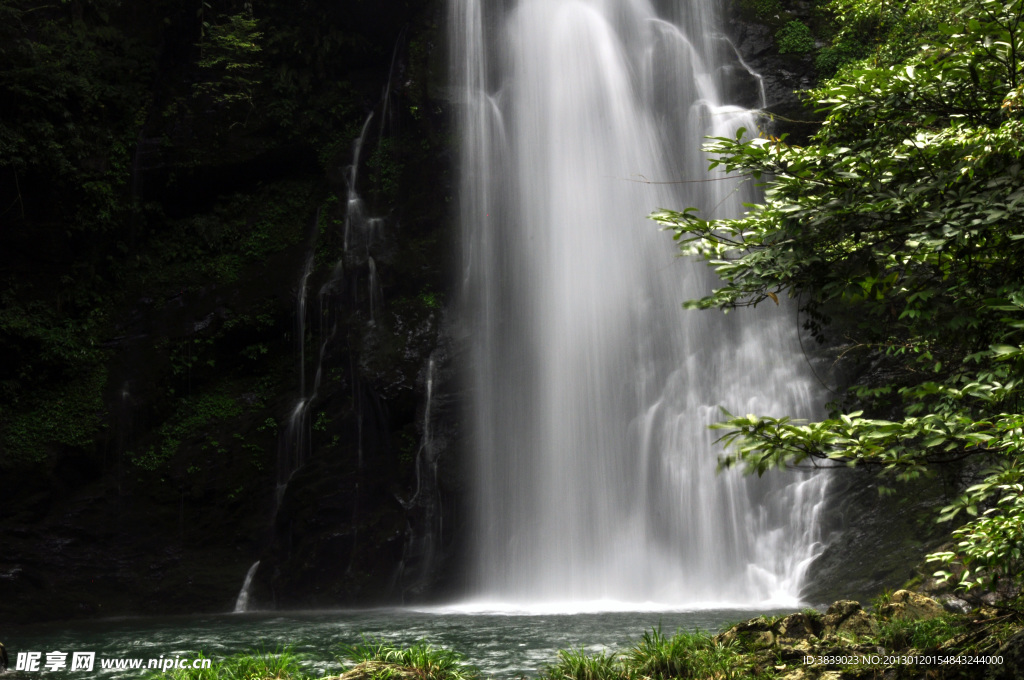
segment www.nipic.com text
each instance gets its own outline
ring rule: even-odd
[[[76,652],[70,653],[54,651],[45,653],[41,652],[19,652],[16,657],[15,670],[31,672],[60,671],[93,671],[97,661],[95,652]],[[212,660],[204,658],[161,657],[157,658],[102,658],[98,660],[100,669],[109,670],[151,669],[165,672],[174,669],[205,669],[211,667]]]

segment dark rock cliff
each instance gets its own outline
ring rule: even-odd
[[[13,47],[0,60],[5,85],[23,87],[18,100],[3,92],[2,139],[14,140],[0,169],[0,195],[6,207],[0,261],[3,283],[0,346],[7,358],[0,377],[0,620],[16,622],[103,615],[231,610],[250,564],[262,560],[253,590],[254,606],[398,602],[436,592],[457,538],[457,470],[439,477],[429,496],[417,493],[425,429],[434,431],[430,457],[450,467],[458,437],[449,395],[454,390],[444,336],[451,191],[449,115],[438,91],[444,76],[442,3],[429,0],[374,3],[206,3],[199,16],[168,1],[133,10],[104,0],[86,0],[35,12],[14,1],[3,35]],[[434,355],[436,380],[431,426],[425,426],[425,370]],[[433,537],[430,516],[441,509],[452,514],[449,535]],[[64,101],[53,97],[50,80],[70,82]]]
[[[774,136],[788,135],[791,142],[802,143],[813,133],[817,125],[813,108],[805,105],[800,93],[817,85],[818,74],[814,64],[813,50],[796,53],[782,51],[776,37],[780,28],[788,21],[813,22],[812,8],[805,2],[770,2],[756,3],[745,0],[738,0],[730,4],[727,16],[727,29],[736,49],[746,66],[760,77],[764,100],[763,110],[766,115],[766,126]]]

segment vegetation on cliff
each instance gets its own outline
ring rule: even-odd
[[[308,408],[306,445],[312,457],[325,448],[338,452],[331,471],[318,470],[323,485],[360,476],[359,512],[338,507],[345,523],[388,516],[387,530],[361,526],[359,555],[385,563],[401,552],[404,512],[395,500],[412,480],[418,432],[417,375],[436,344],[443,265],[448,140],[445,114],[429,92],[437,54],[437,3],[425,0],[344,3],[222,0],[132,3],[121,0],[0,0],[0,354],[0,535],[1,611],[12,619],[145,611],[140,554],[159,554],[160,596],[170,610],[229,609],[247,568],[270,541],[280,444],[306,373],[310,383],[321,354],[325,359],[319,399]],[[361,196],[364,215],[382,216],[372,245],[360,241],[321,307],[315,301],[344,254],[350,190]],[[316,241],[303,336],[299,337],[297,290],[312,243]],[[349,173],[354,144],[372,115],[358,172]],[[379,597],[357,577],[346,580],[352,596]],[[371,295],[386,301],[369,333]],[[349,563],[363,577],[387,570]],[[38,534],[67,547],[51,553]],[[369,292],[370,257],[379,291]],[[392,541],[384,558],[373,546]]]
[[[806,330],[861,376],[830,408],[829,418],[809,423],[757,415],[731,416],[719,425],[730,451],[722,462],[760,474],[773,467],[866,467],[905,481],[949,469],[971,483],[942,513],[940,521],[966,518],[949,549],[933,554],[942,575],[964,588],[1009,586],[1011,595],[1024,579],[1024,452],[1022,446],[1024,382],[1024,175],[1021,171],[1024,135],[1024,3],[978,0],[966,4],[923,0],[902,4],[893,29],[867,59],[851,64],[810,95],[827,117],[809,145],[798,148],[781,139],[717,139],[712,166],[766,181],[765,201],[737,220],[702,220],[691,210],[658,212],[654,218],[673,231],[684,252],[706,258],[725,284],[688,307],[725,309],[795,298]],[[880,20],[875,2],[833,2],[847,33]]]
[[[0,375],[0,466],[36,461],[68,447],[92,453],[113,426],[109,392],[120,393],[124,376],[112,372],[112,357],[131,343],[130,332],[155,333],[167,393],[155,407],[155,420],[164,421],[184,405],[176,403],[235,369],[247,375],[272,373],[268,351],[285,335],[278,326],[293,312],[273,300],[278,291],[252,291],[256,270],[306,240],[316,209],[324,208],[324,230],[344,219],[342,168],[351,160],[351,145],[392,74],[395,42],[419,8],[398,7],[406,17],[312,3],[298,10],[281,2],[155,2],[134,8],[118,0],[70,0],[58,3],[1,0],[0,7],[0,204],[4,223],[0,289],[0,349],[7,357]],[[166,317],[166,306],[184,308],[212,288],[243,289],[244,304],[214,308],[216,318],[197,330],[140,328],[131,315]],[[429,120],[413,136],[382,139],[374,158],[378,173],[390,173],[390,184],[411,183],[404,164],[419,161],[432,142]],[[402,66],[410,71],[401,92],[408,105],[392,111],[393,122],[424,120],[428,53],[404,44]],[[370,197],[395,191],[382,183],[358,187]],[[337,238],[326,237],[323,246],[338,246]]]

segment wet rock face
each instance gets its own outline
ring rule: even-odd
[[[771,111],[801,103],[797,92],[810,89],[817,83],[817,76],[810,56],[779,55],[770,27],[747,21],[739,17],[731,17],[730,28],[734,33],[736,46],[746,63],[764,79],[766,102],[766,108]]]
[[[58,265],[88,280],[89,319],[98,318],[96,373],[96,402],[81,398],[102,428],[70,444],[57,437],[38,461],[13,464],[4,444],[0,454],[0,623],[103,616],[231,611],[248,568],[263,557],[253,588],[256,603],[305,605],[392,601],[405,538],[420,517],[399,502],[410,497],[423,391],[416,378],[437,341],[436,325],[426,322],[445,307],[451,190],[449,115],[427,85],[441,76],[444,3],[439,0],[385,0],[375,3],[269,2],[260,6],[260,16],[288,16],[280,35],[320,35],[321,17],[336,17],[334,48],[322,45],[318,57],[282,53],[276,57],[304,87],[274,97],[283,112],[301,101],[295,127],[254,114],[244,133],[226,108],[204,111],[193,126],[191,86],[176,75],[194,69],[193,38],[177,53],[178,28],[163,28],[164,12],[132,12],[110,23],[110,30],[169,39],[150,62],[125,61],[152,91],[153,104],[140,134],[138,179],[131,196],[146,209],[108,233],[131,234],[131,244],[89,244],[102,276],[69,251]],[[346,169],[352,139],[392,76],[391,106],[376,104],[374,145],[368,144],[360,175],[368,212],[390,218],[395,238],[377,240],[339,288],[331,268],[345,250]],[[325,358],[322,388],[311,402],[304,428],[310,465],[283,494],[278,474],[284,429],[300,398],[309,396],[321,350]],[[297,292],[306,261],[312,262],[305,332],[296,332]],[[64,272],[17,264],[27,283],[62,280]],[[374,256],[383,302],[368,293],[368,255]],[[53,251],[27,228],[27,246],[49,263]],[[380,50],[352,49],[359,61],[340,59],[348,43],[381,46]],[[68,197],[55,201],[66,215],[78,214]],[[0,248],[7,260],[20,261],[22,253]],[[458,524],[445,517],[446,540]],[[30,205],[40,196],[21,186]]]
[[[816,118],[812,107],[805,105],[799,93],[810,89],[817,84],[817,76],[811,55],[780,55],[770,26],[743,18],[735,5],[728,18],[728,32],[745,64],[761,76],[765,99],[764,111],[771,117],[771,133],[777,136],[787,134],[792,142],[803,144],[818,126],[813,122]]]
[[[941,526],[935,522],[936,512],[947,500],[941,480],[924,480],[898,485],[896,494],[880,496],[876,477],[867,471],[849,470],[835,475],[831,486],[829,503],[825,513],[826,549],[809,567],[807,580],[801,595],[803,600],[816,604],[824,604],[840,598],[865,601],[898,584],[903,584],[915,577],[927,553],[935,551],[945,538]]]
[[[274,541],[263,558],[254,583],[253,598],[256,605],[284,608],[338,606],[386,602],[393,572],[401,556],[401,539],[405,521],[402,509],[389,492],[387,476],[374,469],[357,470],[353,456],[339,455],[333,458],[322,456],[316,458],[295,474],[282,501],[276,523]]]

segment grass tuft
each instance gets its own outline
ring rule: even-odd
[[[735,646],[715,642],[710,636],[700,633],[677,632],[673,637],[666,637],[658,628],[644,633],[637,645],[622,654],[610,654],[605,652],[589,655],[582,650],[560,650],[558,663],[545,668],[541,676],[542,680],[638,680],[699,679],[729,680],[742,677],[742,659]]]
[[[619,680],[628,677],[618,655],[601,652],[591,655],[581,650],[559,650],[557,662],[544,668],[541,673],[541,679],[546,680]]]
[[[697,632],[689,633],[680,631],[670,638],[665,637],[658,628],[645,632],[639,644],[625,654],[624,660],[631,677],[664,680],[668,678],[736,678],[735,670],[738,660],[738,654],[734,646],[717,643],[708,635]]]
[[[968,629],[962,618],[954,615],[948,615],[928,620],[900,620],[880,621],[877,638],[880,645],[889,650],[897,650],[914,649],[922,651],[935,650],[952,640],[967,633]]]
[[[342,645],[341,658],[355,663],[354,667],[345,672],[342,677],[353,678],[370,678],[374,680],[479,680],[481,671],[466,661],[465,656],[455,651],[443,648],[437,648],[423,641],[402,650],[380,640],[365,640],[358,645]]]
[[[210,668],[202,669],[173,669],[166,672],[152,672],[146,675],[147,680],[296,680],[306,677],[301,668],[298,657],[289,647],[272,652],[261,649],[230,656],[220,660],[213,660]],[[201,654],[196,658],[207,658]]]

